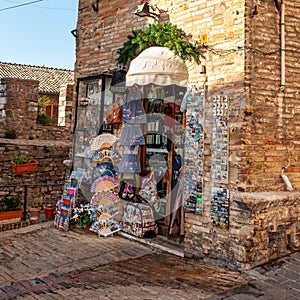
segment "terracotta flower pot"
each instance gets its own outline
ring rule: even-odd
[[[18,211],[14,211],[0,212],[0,225],[4,224],[8,224],[17,223],[21,221],[22,214],[22,210],[16,210]]]
[[[40,214],[40,209],[38,208],[29,208],[28,213],[29,211],[30,219],[30,220],[34,220],[35,221],[39,220]]]
[[[12,170],[14,174],[31,174],[35,172],[39,163],[39,162],[35,160],[31,160],[31,161],[25,164],[17,164],[13,161],[11,161]]]
[[[55,207],[51,207],[45,206],[44,211],[45,209],[45,215],[46,219],[54,219],[55,213],[54,215]]]
[[[90,232],[90,226],[88,226],[84,228],[85,233],[86,232]]]

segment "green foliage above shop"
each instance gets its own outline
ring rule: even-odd
[[[165,23],[163,24],[150,24],[144,31],[140,29],[135,31],[132,31],[132,35],[128,35],[128,40],[124,43],[122,48],[118,49],[117,53],[119,56],[117,60],[118,64],[125,65],[137,56],[144,50],[147,48],[154,46],[168,47],[169,49],[174,51],[175,55],[179,56],[185,60],[189,60],[193,58],[199,64],[199,52],[197,51],[198,43],[194,41],[191,41],[184,31],[176,26],[170,23]]]

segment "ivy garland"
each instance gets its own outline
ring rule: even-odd
[[[179,56],[185,60],[190,60],[192,57],[198,64],[200,55],[196,48],[200,45],[196,42],[190,42],[188,37],[184,31],[176,26],[170,23],[165,23],[163,24],[151,24],[146,27],[144,31],[140,29],[135,31],[132,31],[132,35],[128,35],[128,40],[122,45],[124,46],[116,51],[119,56],[117,60],[118,64],[126,65],[129,61],[133,59],[137,56],[144,50],[147,48],[154,46],[168,47],[169,49],[174,51],[175,55]]]

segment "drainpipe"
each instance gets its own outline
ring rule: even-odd
[[[285,90],[285,5],[284,0],[282,0],[281,3],[281,21],[280,25],[281,31],[281,49],[280,47],[281,55],[281,77],[280,90],[283,91]]]
[[[285,63],[285,5],[284,0],[282,0],[281,3],[281,14],[280,19],[281,19],[280,23],[281,33],[281,44],[280,48],[281,58],[281,76],[280,89],[284,94],[285,92],[285,74],[286,70]],[[288,191],[293,191],[293,188],[288,177],[284,174],[285,169],[290,165],[290,157],[289,157],[289,161],[287,166],[286,167],[282,167],[281,177]],[[288,156],[289,152],[287,148]]]

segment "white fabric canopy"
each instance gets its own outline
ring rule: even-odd
[[[134,84],[141,85],[146,85],[151,83],[162,86],[175,84],[181,86],[186,86],[188,78],[188,71],[184,60],[178,56],[174,54],[173,51],[166,47],[159,47],[156,46],[145,49],[142,53],[140,53],[137,57],[131,61],[129,69],[126,75],[126,86],[133,86]]]

